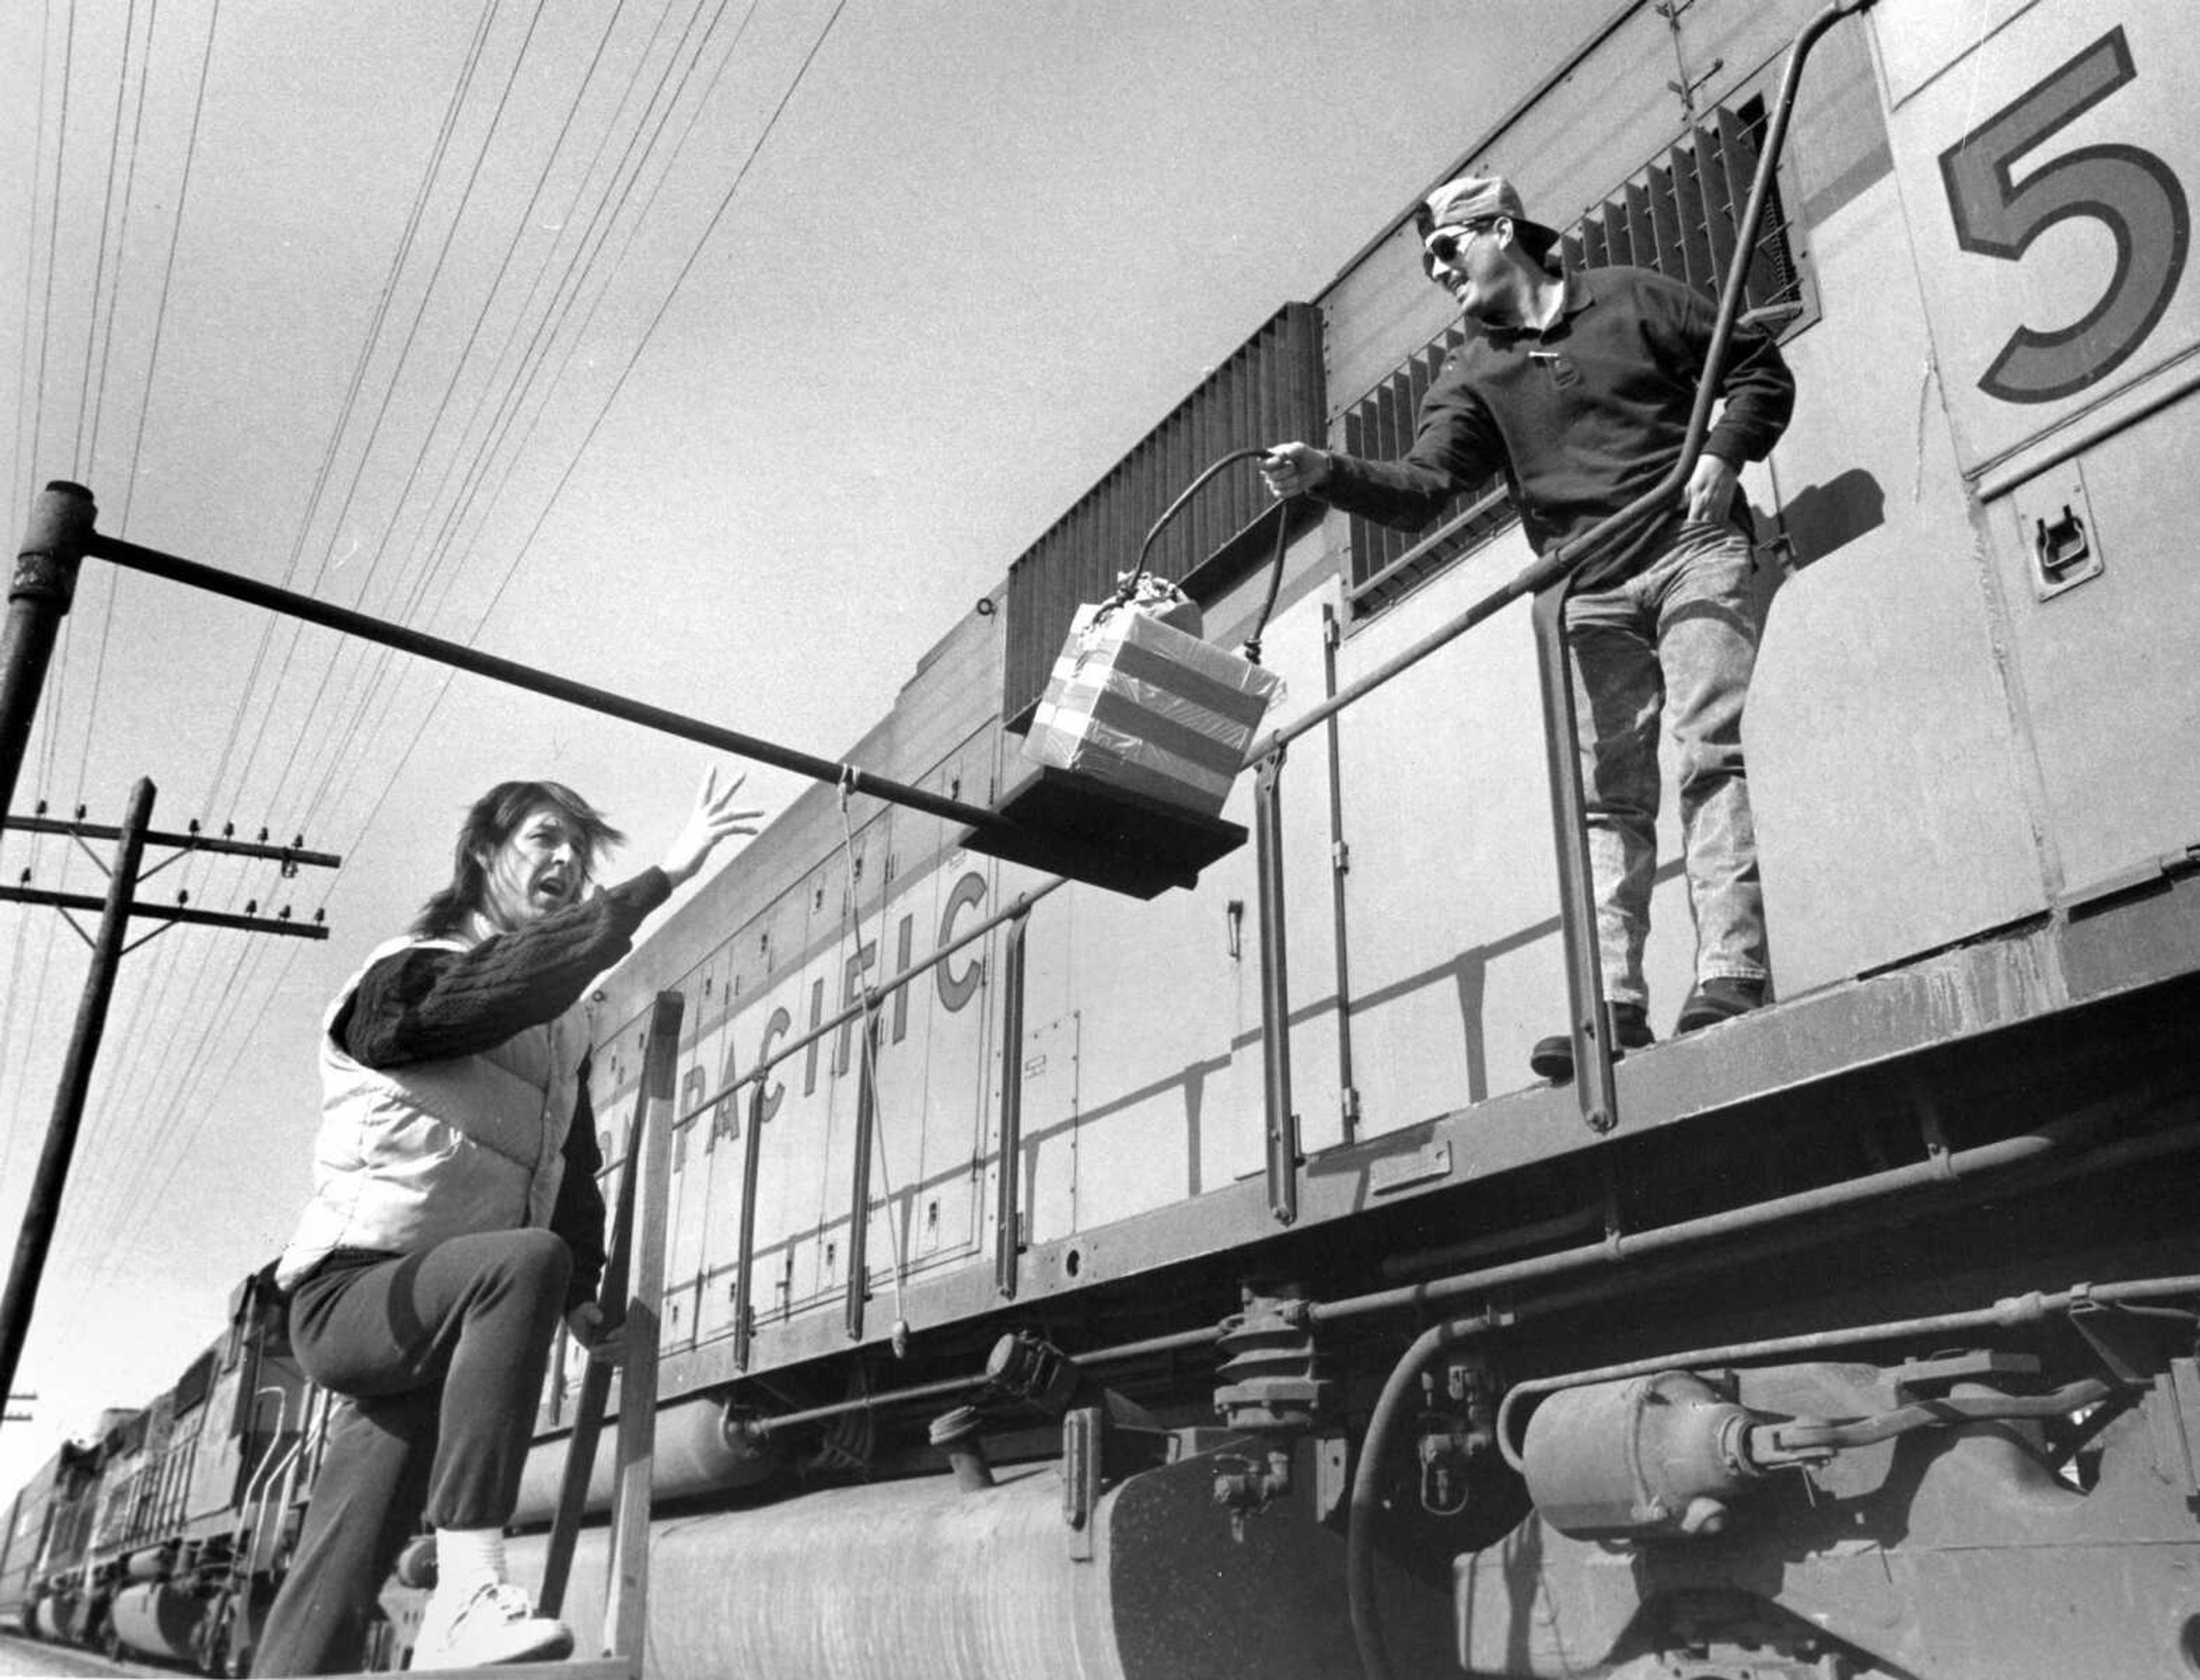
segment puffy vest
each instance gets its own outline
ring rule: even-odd
[[[324,1111],[316,1140],[314,1192],[275,1273],[278,1284],[288,1288],[333,1249],[356,1248],[412,1252],[456,1235],[547,1224],[562,1178],[564,1143],[578,1095],[578,1069],[589,1044],[583,1004],[549,1024],[524,1030],[485,1053],[377,1070],[353,1059],[333,1035],[335,1021],[374,963],[412,948],[469,949],[464,940],[400,938],[378,947],[339,993],[324,1017],[320,1043]]]

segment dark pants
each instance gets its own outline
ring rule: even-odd
[[[307,1375],[346,1398],[334,1414],[297,1550],[269,1616],[253,1671],[263,1677],[355,1672],[378,1590],[424,1514],[438,1528],[501,1528],[514,1509],[552,1341],[559,1319],[571,1261],[563,1240],[544,1229],[526,1229],[462,1236],[401,1258],[336,1256],[297,1286],[290,1311],[293,1345]]]

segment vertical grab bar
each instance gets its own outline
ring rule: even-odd
[[[1017,913],[1011,921],[1003,954],[1003,1035],[995,1228],[997,1293],[1003,1299],[1015,1299],[1018,1287],[1020,1242],[1019,1216],[1021,1202],[1021,1090],[1024,1033],[1027,913]]]
[[[635,1563],[631,1552],[646,1551],[664,1249],[669,1209],[670,1123],[683,1004],[680,993],[659,993],[653,1009],[627,1144],[599,1302],[607,1322],[624,1321],[627,1370],[621,1383],[611,1584],[607,1601],[606,1630],[646,1589],[646,1557]],[[556,1615],[562,1607],[609,1397],[612,1370],[608,1360],[590,1360],[585,1371],[563,1472],[559,1502],[546,1551],[539,1607],[545,1615]],[[640,1512],[640,1535],[629,1545],[626,1531],[635,1506]],[[638,1457],[640,1486],[633,1485]],[[621,1576],[632,1581],[623,1594]]]
[[[1544,716],[1544,733],[1559,895],[1561,940],[1565,968],[1576,1087],[1583,1118],[1592,1131],[1604,1135],[1616,1127],[1618,1110],[1609,1024],[1604,1001],[1594,884],[1589,857],[1569,653],[1563,629],[1564,603],[1574,577],[1570,571],[1536,593],[1531,613]]]
[[[1292,1097],[1282,827],[1279,785],[1283,754],[1280,749],[1262,760],[1256,775],[1255,820],[1263,1032],[1264,1093],[1267,1186],[1272,1216],[1282,1225],[1295,1223],[1298,1204],[1299,1132]]]
[[[845,1289],[844,1326],[849,1341],[863,1340],[868,1292],[868,1216],[874,1148],[873,1129],[876,1122],[875,1063],[881,1012],[875,995],[869,996],[860,1026],[864,1039],[858,1056],[857,1115],[849,1208],[848,1275]]]
[[[734,1361],[736,1370],[746,1372],[749,1367],[753,1332],[752,1280],[762,1135],[765,1117],[769,1063],[756,1072],[749,1105],[747,1132],[744,1140],[734,1304]]]
[[[1349,845],[1345,835],[1340,729],[1334,715],[1325,723],[1327,790],[1331,826],[1331,875],[1335,1006],[1342,1141],[1354,1142],[1358,1130],[1358,1102],[1352,1042],[1352,1012],[1346,878],[1349,865]],[[1322,611],[1325,694],[1332,696],[1337,692],[1337,652],[1343,628],[1333,610],[1325,604]]]
[[[678,991],[664,991],[655,999],[643,1076],[645,1105],[638,1127],[639,1187],[635,1195],[631,1283],[624,1315],[625,1350],[617,1423],[616,1476],[604,1621],[604,1644],[609,1654],[641,1661],[646,1640],[652,1488],[664,1266],[670,1221],[670,1160],[679,1042],[685,1001]]]

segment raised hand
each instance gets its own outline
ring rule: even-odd
[[[756,835],[766,814],[761,808],[740,808],[734,803],[746,774],[735,775],[722,790],[718,785],[718,771],[715,766],[707,770],[693,809],[664,855],[659,866],[676,888],[693,877],[719,843],[734,835]]]

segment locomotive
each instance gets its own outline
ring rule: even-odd
[[[0,1539],[0,1625],[50,1640],[97,1647],[113,1659],[139,1655],[186,1661],[207,1674],[247,1673],[253,1639],[295,1535],[317,1459],[319,1425],[330,1398],[305,1380],[289,1353],[283,1304],[264,1271],[244,1280],[234,1292],[223,1334],[194,1356],[174,1384],[140,1407],[109,1411],[89,1441],[66,1447],[16,1495],[10,1523]]]
[[[1022,847],[844,783],[810,790],[605,979],[594,1000],[594,1111],[635,1105],[653,1000],[683,1000],[654,1390],[656,1424],[647,1667],[652,1675],[1565,1676],[1977,1680],[2200,1673],[2200,1245],[2189,1216],[2200,1126],[2189,1029],[2200,994],[2200,688],[2191,674],[2200,589],[2180,540],[2200,512],[2189,456],[2200,300],[2185,272],[2200,139],[2174,94],[2182,9],[2171,0],[1635,3],[1469,146],[1401,169],[1507,174],[1575,264],[1635,263],[1714,290],[1731,268],[1798,377],[1799,411],[1770,462],[1743,475],[1760,531],[1761,650],[1745,727],[1778,1000],[1550,1086],[1527,1058],[1569,1006],[1564,790],[1543,733],[1529,614],[1484,611],[1536,563],[1501,482],[1410,539],[1218,473],[1163,526],[1154,522],[1211,463],[1292,436],[1386,457],[1460,332],[1401,213],[1314,299],[1285,302],[948,627],[849,760],[945,799],[1054,814],[1058,841]],[[1149,552],[1226,647],[1252,639],[1285,688],[1219,819],[1088,827],[1022,748],[1072,615]],[[575,1428],[582,1362],[569,1351],[545,1395],[513,1556],[541,1557]],[[1649,964],[1655,998],[1687,989],[1686,883],[1659,872]],[[165,1538],[117,1556],[117,1606],[184,1560]],[[421,1592],[394,1583],[374,1659],[402,1664]],[[602,1527],[585,1532],[568,1619],[601,1610]],[[255,1567],[231,1538],[228,1594]]]

